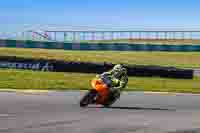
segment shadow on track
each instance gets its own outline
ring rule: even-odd
[[[200,128],[196,128],[198,129],[193,129],[183,130],[179,130],[172,132],[167,132],[170,133],[199,133],[200,132]]]
[[[92,106],[94,107],[87,107],[90,108],[102,108],[113,109],[126,110],[152,110],[157,111],[155,110],[162,111],[177,111],[175,109],[171,109],[157,108],[151,108],[137,107],[121,107],[115,106],[111,107],[113,106],[109,107],[102,107],[104,106],[100,107],[96,107]]]

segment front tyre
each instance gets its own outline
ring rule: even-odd
[[[95,90],[90,90],[90,91],[86,93],[80,101],[80,107],[86,107],[90,104],[93,103],[94,99],[96,96],[97,95],[97,91]]]

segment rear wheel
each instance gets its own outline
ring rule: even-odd
[[[96,90],[90,90],[90,91],[86,93],[82,99],[80,101],[80,107],[84,107],[89,106],[87,105],[93,103],[95,96],[96,98],[97,92]]]

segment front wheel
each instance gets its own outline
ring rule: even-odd
[[[89,105],[87,104],[91,104],[94,100],[95,96],[96,98],[97,92],[96,90],[90,90],[90,91],[86,93],[80,101],[80,107],[85,107]]]

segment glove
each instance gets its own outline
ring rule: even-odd
[[[113,80],[112,78],[113,86],[117,86],[120,84],[120,80],[114,78]],[[116,88],[117,87],[115,87],[115,88]]]

